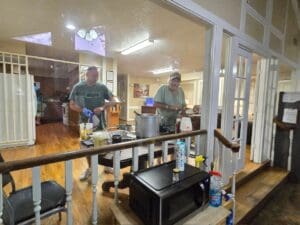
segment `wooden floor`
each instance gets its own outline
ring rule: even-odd
[[[23,159],[43,155],[52,154],[60,152],[74,151],[74,150],[79,149],[79,139],[77,134],[73,133],[66,127],[61,124],[48,124],[37,126],[37,142],[35,146],[26,147],[12,148],[1,150],[1,153],[6,161],[19,159]],[[79,177],[81,173],[88,166],[84,157],[80,159],[74,160],[73,167],[74,188],[73,189],[73,205],[74,225],[82,225],[91,224],[92,194],[91,185],[87,182],[80,182]],[[99,166],[99,170],[100,178],[98,184],[98,206],[99,224],[111,225],[111,215],[109,209],[109,205],[112,204],[113,198],[113,189],[108,193],[103,194],[101,188],[103,181],[114,178],[111,174],[104,173],[102,166]],[[48,180],[52,179],[63,185],[64,185],[64,163],[57,163],[55,164],[47,165],[42,167],[41,172],[42,180]],[[21,188],[31,184],[31,172],[28,168],[27,170],[17,171],[12,173],[16,183],[17,188]],[[52,225],[57,224],[65,224],[65,216],[64,214],[62,222],[58,222],[58,216],[54,215],[49,219],[43,220],[42,224]],[[251,171],[259,167],[259,164],[255,164],[246,159],[246,164],[245,168],[242,172],[242,174],[247,174]],[[128,196],[128,189],[120,190],[120,200],[123,201],[127,200]],[[247,157],[249,160],[249,150],[247,150]]]

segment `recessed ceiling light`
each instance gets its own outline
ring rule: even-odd
[[[146,47],[151,45],[154,44],[154,40],[150,40],[149,39],[142,41],[122,51],[121,54],[126,55],[127,55],[134,52]]]
[[[67,23],[66,28],[70,30],[75,30],[77,28],[72,24],[68,24]]]
[[[153,74],[158,74],[170,72],[175,71],[172,66],[168,66],[170,67],[162,68],[151,71]]]

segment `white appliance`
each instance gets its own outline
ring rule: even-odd
[[[36,97],[34,87],[34,80],[32,75],[26,74],[6,74],[0,73],[0,149],[3,148],[19,146],[26,145],[32,145],[35,143],[36,135],[35,126],[36,104]]]

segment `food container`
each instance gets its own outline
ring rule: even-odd
[[[137,138],[145,138],[157,136],[159,135],[159,127],[160,119],[159,115],[146,113],[142,114],[137,114],[136,112],[135,124],[136,124],[135,128],[136,130],[136,134]]]

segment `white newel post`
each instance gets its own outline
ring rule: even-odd
[[[33,182],[33,186],[32,190],[33,198],[34,209],[35,217],[35,223],[36,225],[40,225],[41,223],[40,219],[40,215],[41,205],[40,207],[41,201],[41,188],[40,171],[40,167],[38,166],[32,168]]]
[[[115,204],[118,204],[118,187],[119,183],[120,169],[120,151],[115,151],[114,153],[113,162],[114,178],[114,188],[115,186],[114,198]]]
[[[235,224],[236,207],[235,195],[236,187],[236,179],[237,169],[237,165],[238,155],[239,153],[232,152],[232,162],[233,168],[232,185],[231,189],[232,195],[232,200],[233,204],[232,208],[233,218],[233,223],[231,224]]]
[[[98,173],[98,155],[92,155],[91,158],[92,176],[92,194],[93,198],[92,203],[92,224],[95,225],[97,224],[98,215],[97,200],[97,191]]]
[[[186,139],[185,137],[186,149],[186,162],[187,164],[189,159],[190,153],[190,149],[191,141],[191,137],[187,137]]]
[[[72,194],[73,184],[72,167],[72,160],[69,160],[65,162],[65,183],[66,195],[67,213],[67,225],[71,225],[73,224],[72,209]]]

